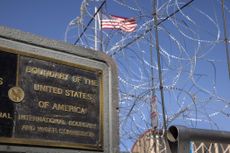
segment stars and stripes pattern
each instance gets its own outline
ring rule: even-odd
[[[137,24],[135,19],[133,18],[128,18],[111,15],[107,16],[106,15],[102,15],[101,24],[101,28],[104,29],[114,29],[121,30],[125,32],[131,32],[135,31]]]

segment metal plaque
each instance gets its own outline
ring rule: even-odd
[[[37,146],[53,147],[74,148],[93,150],[103,150],[103,117],[102,112],[103,108],[102,91],[102,70],[90,68],[83,66],[57,60],[14,52],[0,51],[0,142],[8,144],[28,145]]]

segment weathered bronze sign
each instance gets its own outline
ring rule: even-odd
[[[102,112],[103,108],[102,87],[102,72],[99,70],[52,59],[34,56],[29,54],[23,54],[12,51],[1,50],[0,53],[0,142],[5,143],[29,145],[58,147],[87,149],[98,150],[103,150],[103,116]]]

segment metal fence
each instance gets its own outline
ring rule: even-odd
[[[136,147],[130,152],[135,153],[171,153],[169,148],[167,149],[166,145],[164,140],[157,138],[152,138],[152,140],[150,141],[146,140],[148,141],[141,140],[143,141],[138,141],[138,143]],[[199,142],[191,142],[191,148],[189,151],[189,153],[230,153],[230,145],[228,144],[215,143]],[[174,153],[173,151],[172,153]]]
[[[131,153],[230,153],[230,132],[209,130],[197,129],[188,128],[180,126],[173,126],[168,129],[167,136],[168,140],[166,142],[163,136],[158,132],[154,132],[151,130],[146,131],[143,135],[140,136],[133,146]]]
[[[197,142],[193,142],[191,143],[192,149],[192,151],[190,152],[195,153],[230,153],[230,146],[229,144],[213,143]]]
[[[164,139],[161,135],[162,132],[150,130],[148,130],[141,135],[135,143],[132,148],[131,153],[167,153],[166,141]]]

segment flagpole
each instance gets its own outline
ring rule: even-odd
[[[102,11],[100,11],[98,16],[99,24],[100,36],[99,40],[100,38],[99,42],[100,46],[100,51],[104,52],[103,51],[103,35],[101,27],[102,13]]]
[[[95,22],[95,27],[94,28],[95,30],[94,33],[95,34],[94,38],[95,36],[94,41],[94,46],[95,50],[98,50],[98,45],[97,40],[98,42],[97,38],[97,34],[98,26],[97,21],[98,23],[98,17],[97,19],[98,14],[96,14],[97,10],[97,7],[95,7],[95,12],[96,16],[94,20]]]
[[[95,12],[93,16],[90,20],[86,26],[83,31],[74,43],[74,45],[76,45],[86,31],[89,26],[94,19],[97,14],[105,3],[107,1],[105,0],[104,0],[100,6],[97,10],[97,12]]]

